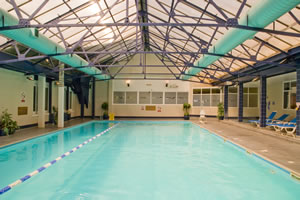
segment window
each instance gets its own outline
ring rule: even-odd
[[[150,92],[139,92],[139,104],[150,104]]]
[[[152,92],[152,104],[163,104],[163,92]]]
[[[176,92],[165,92],[165,104],[176,104]]]
[[[237,101],[238,103],[237,98],[238,96],[237,87],[229,87],[228,90],[228,107],[237,107],[238,104]]]
[[[125,92],[114,92],[113,101],[114,104],[125,104]]]
[[[46,83],[45,92],[45,111],[49,111],[49,83]]]
[[[177,104],[181,104],[188,103],[188,92],[178,92],[177,95]]]
[[[256,87],[244,87],[243,92],[243,107],[250,107],[254,108],[258,107],[258,88]]]
[[[219,88],[200,88],[202,89],[196,88],[198,89],[193,89],[193,106],[199,106],[212,107],[216,107],[220,101],[221,96],[221,92]]]
[[[296,81],[288,81],[283,83],[283,108],[286,109],[295,109],[296,107]]]
[[[69,93],[69,109],[72,109],[73,107],[73,93],[71,90]]]
[[[126,92],[126,104],[137,104],[137,92]]]
[[[36,82],[35,85],[33,87],[33,112],[36,113],[38,112],[38,87]]]

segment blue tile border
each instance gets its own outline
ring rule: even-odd
[[[0,190],[0,195],[1,195],[9,191],[14,187],[24,182],[34,176],[43,171],[52,165],[53,165],[59,161],[60,160],[68,156],[72,153],[79,149],[90,142],[96,139],[105,133],[109,131],[113,128],[117,126],[119,123],[116,124],[89,139],[75,147],[69,151],[68,151],[59,157],[54,160],[51,161],[36,170],[25,176],[12,183],[5,187],[1,189]]]

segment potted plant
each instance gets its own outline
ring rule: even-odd
[[[103,114],[103,119],[105,120],[109,119],[108,112],[108,103],[107,102],[103,102],[101,106],[102,110],[104,111]]]
[[[224,107],[223,103],[219,103],[218,106],[218,110],[217,117],[219,120],[223,120],[224,118]]]
[[[184,118],[185,120],[189,120],[190,118],[189,114],[189,110],[191,107],[192,106],[188,103],[184,103],[183,106],[184,114]]]
[[[2,134],[4,133],[5,135],[9,135],[14,133],[18,128],[19,130],[19,125],[18,127],[17,122],[12,119],[11,114],[8,113],[7,110],[5,110],[2,112],[1,121],[0,119],[1,123],[1,126]]]
[[[53,113],[51,113],[49,119],[50,123],[54,123],[56,125],[57,124],[58,114],[57,108],[54,106],[52,107]]]

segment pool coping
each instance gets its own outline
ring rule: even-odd
[[[252,155],[261,160],[286,173],[293,179],[299,181],[300,181],[300,173],[297,172],[284,165],[281,164],[265,156],[260,154],[255,151],[244,146],[235,142],[230,139],[215,132],[207,128],[201,127],[201,125],[196,123],[197,122],[190,122],[197,126],[208,131],[216,136],[220,138],[225,142],[227,142],[232,145],[238,148],[248,154]]]

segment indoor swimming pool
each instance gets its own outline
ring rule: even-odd
[[[44,165],[81,144],[85,141],[90,141],[78,149],[24,182],[19,184],[1,195],[0,199],[11,200],[21,199],[26,200],[50,199],[63,200],[86,199],[109,199],[113,200],[126,199],[154,199],[158,200],[165,199],[207,199],[211,200],[238,199],[248,200],[257,199],[295,199],[299,199],[300,193],[300,182],[290,177],[289,173],[283,169],[265,161],[257,156],[248,153],[230,142],[226,142],[220,137],[190,122],[176,121],[126,121],[104,122],[93,121],[0,149],[0,187],[3,188],[38,169]],[[94,137],[101,133],[101,137]]]

